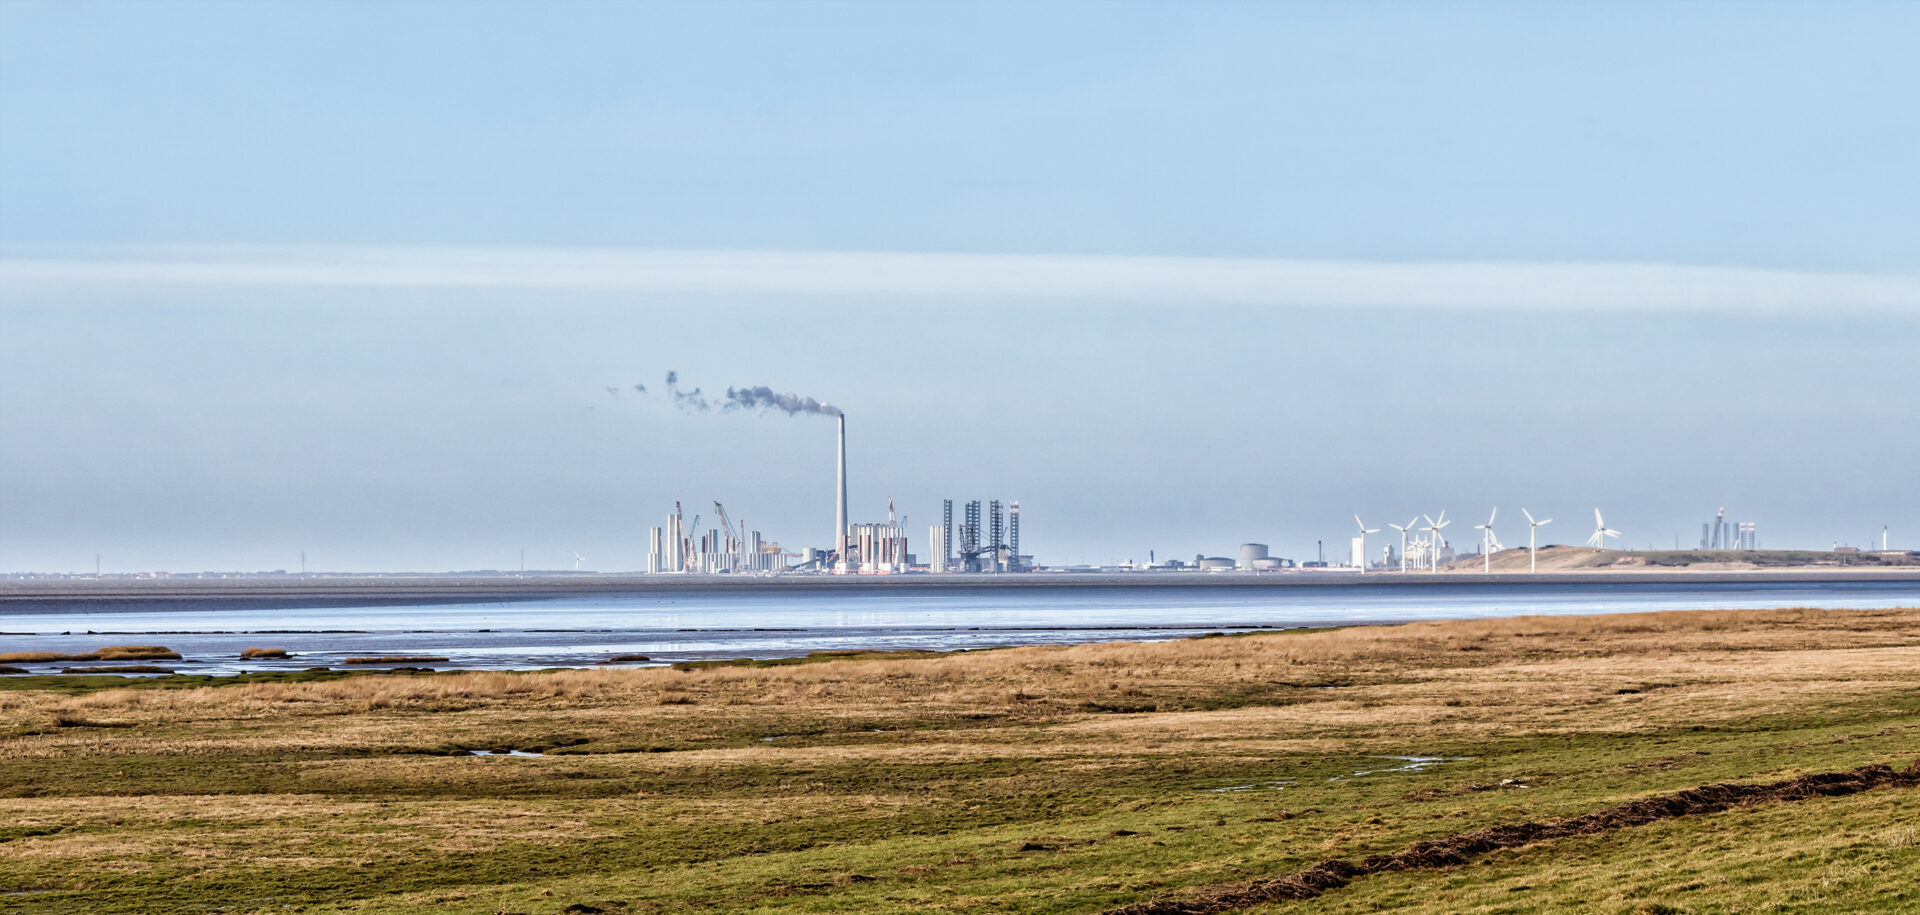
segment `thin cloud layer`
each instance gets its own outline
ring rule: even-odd
[[[1184,257],[691,250],[189,246],[140,248],[81,255],[29,255],[0,258],[0,283],[18,290],[137,285],[325,287],[590,289],[712,294],[885,296],[910,301],[959,297],[1293,307],[1536,310],[1800,310],[1837,308],[1920,315],[1920,276],[1626,263],[1386,262]]]

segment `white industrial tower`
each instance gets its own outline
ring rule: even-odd
[[[849,570],[848,559],[848,511],[846,460],[846,418],[842,413],[838,418],[837,496],[835,528],[836,572],[845,572]]]

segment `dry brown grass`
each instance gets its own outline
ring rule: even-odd
[[[719,734],[753,720],[960,720],[1052,723],[1047,740],[1097,733],[1148,753],[1161,741],[1232,740],[1264,747],[1296,747],[1372,734],[1384,739],[1415,729],[1429,735],[1554,734],[1603,726],[1628,732],[1756,715],[1788,698],[1844,700],[1900,691],[1920,666],[1920,610],[1864,611],[1785,610],[1705,612],[1460,621],[1163,642],[1024,648],[911,660],[854,660],[780,667],[593,669],[535,673],[479,672],[165,690],[108,690],[75,696],[36,692],[0,692],[0,724],[46,714],[110,715],[173,728],[165,737],[121,733],[110,747],[83,733],[0,743],[0,751],[38,756],[95,755],[133,751],[193,755],[236,748],[423,746],[469,738],[511,746],[534,720],[547,731],[645,743],[653,735]],[[995,756],[1014,751],[987,738],[994,728],[974,723],[963,746],[943,745],[959,756]],[[913,755],[923,748],[897,742],[882,752]]]
[[[0,663],[40,663],[69,660],[93,660],[93,657],[81,657],[62,653],[43,651],[0,653]]]
[[[106,646],[95,652],[96,660],[106,661],[139,660],[180,659],[181,654],[163,646]]]
[[[0,663],[42,663],[60,661],[116,661],[139,660],[180,660],[182,655],[163,646],[107,646],[92,652],[73,654],[43,651],[19,652],[0,654]]]
[[[243,659],[284,659],[291,656],[284,648],[249,647],[243,650],[239,657]]]

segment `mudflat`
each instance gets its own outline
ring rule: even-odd
[[[131,681],[115,676],[0,676],[0,912],[627,912],[670,911],[1222,912],[1524,912],[1913,911],[1920,899],[1920,609],[1711,611],[1461,621],[948,654],[827,654],[777,663],[541,672],[343,673]]]
[[[7,613],[352,607],[526,601],[561,598],[714,593],[794,594],[983,591],[1163,590],[1188,588],[1305,591],[1323,588],[1399,588],[1631,584],[1823,584],[1858,582],[1920,582],[1920,561],[1890,558],[1870,565],[1784,561],[1775,565],[1721,560],[1693,562],[1690,554],[1647,554],[1558,547],[1541,551],[1541,572],[1528,574],[1524,549],[1495,554],[1493,573],[1482,575],[1478,561],[1464,561],[1440,573],[1360,573],[1336,571],[1192,573],[1188,572],[968,574],[863,576],[793,575],[497,574],[265,576],[224,579],[176,578],[36,578],[0,580],[0,619]]]

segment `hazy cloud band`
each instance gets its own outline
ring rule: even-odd
[[[1522,310],[1858,310],[1920,314],[1920,276],[1626,263],[1389,262],[1177,257],[771,251],[258,246],[173,246],[84,254],[0,256],[0,283],[13,290],[172,284],[232,286],[590,289],[670,293],[843,295],[918,298],[974,297],[1299,307],[1391,307]]]

